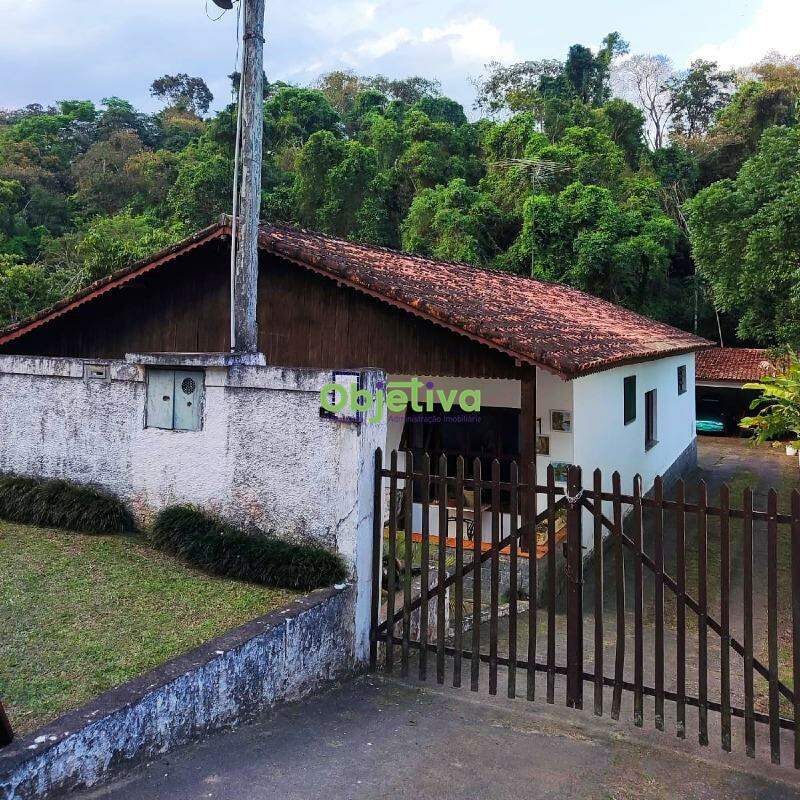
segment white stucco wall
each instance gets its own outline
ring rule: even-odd
[[[566,411],[574,414],[573,403],[573,384],[541,369],[537,369],[537,416],[541,423],[541,430],[536,432],[550,437],[550,456],[537,455],[537,479],[540,485],[546,484],[546,469],[551,462],[560,462],[573,463],[575,434],[551,430],[551,411]]]
[[[172,431],[145,427],[145,366],[131,361],[110,361],[111,381],[84,381],[81,360],[0,356],[0,471],[63,478],[102,486],[128,501],[138,519],[146,523],[156,511],[170,504],[189,502],[205,507],[244,527],[255,527],[291,538],[312,539],[346,553],[343,537],[352,539],[353,523],[360,513],[359,479],[372,468],[374,446],[385,438],[385,425],[372,425],[366,435],[360,426],[319,417],[319,390],[332,377],[329,372],[240,365],[207,367],[202,427],[201,431]]]
[[[571,381],[565,381],[545,370],[537,369],[537,417],[541,420],[538,433],[550,436],[550,454],[537,456],[538,481],[545,484],[547,465],[552,462],[574,463],[582,467],[584,486],[590,487],[594,469],[599,467],[603,474],[603,489],[611,490],[611,475],[616,469],[621,473],[623,492],[631,493],[634,474],[642,474],[644,492],[651,490],[655,476],[665,474],[695,440],[695,359],[692,353],[605,371]],[[446,390],[481,389],[483,406],[520,408],[520,381],[420,376],[421,381],[433,380],[436,388]],[[657,390],[657,444],[648,451],[645,447],[645,393],[652,389]],[[623,380],[630,375],[637,376],[637,416],[631,424],[624,425]],[[550,414],[553,410],[570,412],[572,416],[572,432],[552,431]],[[399,418],[389,423],[386,452],[399,447],[403,420]],[[677,395],[677,368],[682,365],[687,367],[687,392]],[[588,515],[584,525],[584,541],[591,545],[592,529]],[[390,376],[389,380],[407,380],[410,376]],[[398,462],[402,468],[403,456],[400,452]],[[436,530],[438,523],[434,520],[431,530]]]
[[[634,474],[641,474],[645,493],[651,488],[655,477],[664,474],[695,439],[695,358],[693,353],[613,369],[576,379],[573,383],[574,409],[575,463],[583,468],[584,483],[589,486],[594,468],[602,469],[604,489],[611,489],[611,475],[616,470],[620,472],[624,492],[630,493]],[[657,445],[645,450],[645,392],[657,389]],[[628,425],[624,424],[623,380],[630,375],[636,375],[636,419]],[[686,365],[687,379],[686,393],[678,395],[677,368]]]

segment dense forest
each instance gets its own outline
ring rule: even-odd
[[[398,80],[338,71],[321,76],[311,88],[264,81],[263,219],[284,221],[356,240],[567,283],[725,344],[800,344],[800,60],[775,56],[733,73],[701,60],[676,71],[667,57],[632,54],[618,33],[612,33],[598,51],[574,44],[563,59],[489,65],[475,84],[477,121],[470,121],[461,105],[443,95],[435,79],[416,76]],[[87,100],[66,100],[49,109],[36,104],[0,112],[0,326],[20,319],[61,297],[208,224],[230,208],[236,104],[209,115],[213,98],[203,79],[182,74],[156,78],[150,91],[164,106],[157,114],[142,113],[121,97],[108,97],[98,106]]]

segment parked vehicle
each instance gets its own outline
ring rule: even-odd
[[[696,413],[696,432],[702,434],[724,434],[730,430],[730,420],[720,400],[714,398],[706,397],[700,399],[697,404]]]

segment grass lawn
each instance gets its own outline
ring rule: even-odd
[[[234,627],[290,603],[297,593],[208,576],[150,548],[142,538],[117,536],[100,537],[0,523],[0,694],[17,735],[30,731],[112,687],[140,675],[168,659]]]

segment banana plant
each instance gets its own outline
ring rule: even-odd
[[[800,361],[794,352],[787,354],[784,362],[785,368],[779,375],[763,377],[758,383],[747,383],[742,388],[760,391],[761,395],[751,402],[750,411],[759,410],[759,414],[742,418],[739,424],[742,428],[752,430],[755,440],[762,442],[782,437],[789,433],[793,434],[796,439],[800,439]]]

